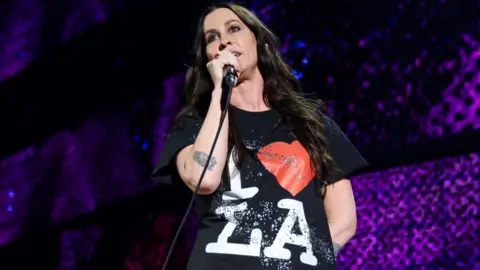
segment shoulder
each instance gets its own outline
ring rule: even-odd
[[[187,110],[189,111],[180,112],[177,117],[176,120],[179,121],[191,119],[195,119],[199,120],[204,119],[204,115],[199,112],[196,110]]]
[[[322,112],[318,112],[319,116],[323,121],[325,125],[325,128],[332,128],[330,127],[334,124],[336,125],[335,121],[329,116],[326,114]]]
[[[204,119],[204,116],[197,111],[196,110],[192,110],[190,111],[180,112],[174,121],[174,122],[172,130],[175,131],[186,129],[191,129],[198,125],[201,125]]]
[[[324,113],[320,112],[318,117],[321,117],[324,126],[324,130],[326,137],[327,135],[327,139],[331,139],[336,136],[345,136],[343,132],[336,122],[331,117]]]
[[[321,117],[323,117],[324,123],[324,131],[328,144],[331,155],[337,166],[341,172],[338,176],[338,180],[346,177],[355,171],[369,165],[339,126],[333,119],[325,114],[322,114]]]
[[[322,112],[321,116],[323,120],[324,131],[323,131],[328,143],[332,149],[330,149],[334,152],[346,147],[349,148],[354,148],[348,137],[334,119],[327,115]]]

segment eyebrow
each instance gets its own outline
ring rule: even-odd
[[[232,23],[233,22],[241,23],[240,22],[240,21],[236,19],[231,19],[227,21],[224,24],[224,25],[228,25]],[[206,31],[205,31],[204,35],[206,36],[208,34],[213,32],[217,32],[216,31],[215,29],[210,29]]]

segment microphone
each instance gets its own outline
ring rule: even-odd
[[[232,88],[236,85],[237,79],[237,75],[233,66],[231,65],[225,65],[223,69],[224,81],[226,85],[227,86]]]
[[[229,107],[233,87],[236,85],[237,81],[237,75],[233,66],[231,65],[225,65],[223,69],[223,77],[221,103],[221,110],[224,111]]]

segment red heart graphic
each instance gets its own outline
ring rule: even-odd
[[[259,150],[257,156],[265,168],[276,177],[278,183],[286,190],[294,196],[301,192],[315,176],[315,171],[311,165],[311,160],[308,153],[298,140],[296,140],[290,144],[283,142],[275,142],[268,145]]]

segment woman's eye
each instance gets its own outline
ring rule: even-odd
[[[230,31],[233,32],[238,32],[240,29],[240,27],[236,26],[232,26],[231,28],[230,26]]]
[[[208,37],[206,41],[208,43],[210,43],[216,40],[217,36],[218,35],[212,35]]]

